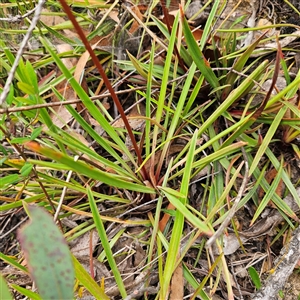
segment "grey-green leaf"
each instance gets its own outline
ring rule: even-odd
[[[70,252],[66,242],[63,236],[49,214],[42,209],[36,206],[28,206],[28,210],[30,214],[31,221],[22,227],[18,234],[19,240],[27,262],[29,271],[32,278],[36,284],[40,295],[44,299],[73,299],[74,271]]]

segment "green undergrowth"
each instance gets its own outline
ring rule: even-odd
[[[88,6],[89,12],[98,17],[90,18],[87,14],[87,8],[78,3],[72,7],[76,22],[83,29],[94,54],[87,54],[85,41],[79,34],[72,39],[63,30],[75,32],[69,13],[63,13],[59,2],[47,1],[49,12],[69,20],[62,24],[50,26],[40,22],[33,34],[38,46],[34,49],[27,49],[18,65],[9,93],[0,112],[1,213],[6,214],[26,209],[34,205],[41,207],[53,216],[65,240],[69,242],[96,228],[101,243],[89,253],[110,270],[122,300],[132,293],[118,264],[120,256],[126,259],[138,251],[130,249],[117,254],[117,245],[124,235],[143,249],[144,258],[133,271],[136,276],[145,272],[144,288],[155,287],[155,293],[147,295],[147,289],[140,299],[166,299],[175,287],[174,279],[185,283],[183,294],[194,298],[209,299],[221,286],[229,299],[233,299],[234,292],[229,259],[223,253],[223,233],[234,232],[246,255],[247,251],[242,244],[239,232],[256,222],[270,205],[284,216],[287,230],[294,228],[295,212],[281,199],[291,193],[299,206],[300,200],[296,191],[297,181],[292,176],[293,162],[300,159],[299,143],[300,121],[298,90],[300,82],[300,72],[291,77],[291,65],[277,39],[277,51],[266,50],[258,57],[254,53],[267,39],[263,34],[246,47],[240,47],[243,37],[234,27],[225,30],[217,27],[217,16],[222,12],[224,1],[211,1],[210,13],[199,38],[195,39],[190,24],[184,16],[184,6],[173,17],[165,12],[165,21],[158,15],[154,4],[148,7],[144,19],[135,19],[136,11],[117,3]],[[74,298],[87,291],[97,299],[118,297],[107,292],[106,277],[98,281],[88,274],[74,254]],[[3,88],[16,56],[9,41],[1,40],[0,63],[1,85]],[[1,260],[36,279],[30,260],[24,266],[20,263],[27,250],[22,247],[23,239],[19,238],[22,250],[18,248],[16,253],[0,253]],[[126,12],[126,17],[120,21],[122,28],[117,27],[107,15],[99,13],[105,8]],[[26,291],[22,286],[13,284],[12,275],[5,278],[11,290],[38,300],[38,293]],[[117,54],[125,36],[139,41],[132,53],[123,48],[122,55]],[[24,29],[1,28],[1,33],[13,37],[24,34]],[[87,57],[83,67],[78,62],[69,68],[64,60],[71,57],[81,60]],[[93,39],[98,36],[106,37],[112,31],[109,42],[99,47]],[[73,50],[57,53],[57,42],[70,44]],[[17,5],[21,15],[32,8],[32,2]],[[239,227],[235,221],[242,210],[248,219]],[[208,269],[199,275],[196,271],[204,258]],[[280,76],[287,83],[279,90],[276,83]],[[250,273],[255,275],[255,286],[260,286],[256,270],[252,269]],[[132,33],[134,21],[139,25],[138,33]],[[255,212],[250,216],[243,207],[251,207]],[[285,233],[277,229],[276,241]],[[15,3],[6,6],[8,10],[17,8]],[[72,229],[65,220],[74,220]],[[273,175],[269,180],[265,174],[271,171]],[[223,230],[219,236],[217,229],[223,225]],[[46,226],[44,235],[51,232]],[[130,233],[133,226],[138,232]],[[264,89],[267,80],[271,85]],[[54,106],[56,100],[61,106]],[[155,280],[150,276],[155,273]]]

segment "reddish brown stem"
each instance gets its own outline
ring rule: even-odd
[[[103,79],[106,86],[111,94],[111,96],[121,116],[130,138],[138,158],[138,164],[141,165],[143,161],[137,144],[134,135],[130,126],[128,120],[120,102],[109,80],[104,71],[102,66],[93,50],[89,43],[80,26],[76,20],[69,7],[65,0],[59,0],[65,12],[72,23],[75,29],[84,45],[86,49],[89,53],[94,63]],[[148,177],[144,166],[141,169],[141,175],[145,181]]]
[[[256,119],[261,115],[267,104],[271,96],[273,90],[276,84],[277,79],[278,79],[280,68],[280,57],[282,56],[282,52],[280,44],[278,40],[278,35],[276,38],[278,48],[275,61],[275,66],[273,75],[271,85],[265,97],[265,98],[260,106],[257,110],[252,117],[252,118]]]

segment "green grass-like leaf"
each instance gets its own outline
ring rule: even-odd
[[[110,299],[104,292],[91,276],[88,273],[85,269],[78,261],[75,257],[76,256],[72,256],[75,272],[76,277],[81,284],[97,299],[109,300]]]
[[[74,161],[74,158],[68,156],[60,152],[51,149],[47,147],[42,147],[36,143],[32,142],[26,143],[26,147],[34,151],[44,155],[47,157],[57,161],[65,165],[74,171],[84,175],[90,178],[101,181],[111,186],[114,186],[118,188],[130,189],[136,191],[147,193],[152,193],[155,191],[150,188],[139,183],[133,183],[128,181],[127,178],[105,172],[99,169],[87,164],[80,161]]]
[[[219,87],[219,83],[218,79],[212,70],[202,52],[195,39],[185,18],[182,12],[182,16],[183,30],[187,45],[188,45],[189,51],[192,57],[194,62],[197,66],[205,78],[209,83],[213,89],[215,89]],[[217,92],[217,95],[221,93]]]
[[[179,250],[180,240],[181,239],[184,222],[184,218],[185,214],[176,206],[177,209],[171,238],[163,276],[163,285],[161,288],[161,298],[165,300],[167,293],[168,289],[173,272],[174,272],[177,255]],[[183,177],[180,193],[182,197],[176,201],[185,211],[187,213],[186,207],[188,194],[188,190],[192,168],[192,163],[194,159],[194,154],[197,138],[197,131],[196,131],[191,141],[191,145],[190,150],[187,155],[188,155],[185,171]],[[164,191],[169,199],[170,200],[173,196],[167,194],[165,188]],[[200,224],[205,228],[206,227],[204,224]]]
[[[12,283],[11,287],[21,294],[29,298],[29,299],[36,300],[42,300],[43,298],[38,294],[27,289],[17,285],[13,284]],[[5,298],[0,298],[3,299],[7,299]]]
[[[100,239],[103,247],[109,264],[115,279],[120,291],[122,297],[126,299],[127,295],[126,290],[121,276],[118,268],[115,261],[106,233],[103,223],[100,217],[99,211],[94,200],[93,194],[91,192],[90,188],[87,188],[87,193],[89,200],[90,205],[93,216],[94,221],[99,234]]]
[[[257,289],[260,289],[261,287],[261,283],[259,275],[254,267],[249,267],[248,270],[248,272],[252,280],[252,281]]]
[[[41,41],[47,50],[51,55],[63,73],[78,96],[83,102],[83,103],[94,118],[102,127],[107,133],[116,143],[132,162],[136,165],[136,162],[132,155],[125,144],[121,139],[117,133],[113,126],[111,126],[105,117],[100,113],[98,109],[85,92],[78,82],[74,78],[58,56],[51,48],[45,40],[41,38]]]
[[[7,284],[4,278],[0,275],[0,298],[3,299],[9,300],[13,300],[13,298],[10,292]]]
[[[263,141],[256,154],[252,163],[249,171],[249,175],[251,175],[258,164],[261,158],[264,154],[266,149],[269,145],[271,140],[275,133],[287,109],[286,107],[282,107],[275,117],[266,135],[265,136]]]

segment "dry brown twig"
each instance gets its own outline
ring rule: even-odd
[[[36,11],[37,7],[34,8],[26,13],[27,14],[21,15],[10,16],[7,18],[0,18],[0,21],[5,22],[14,23],[18,23],[22,21],[24,19],[28,17]]]
[[[280,252],[281,256],[277,258],[275,262],[276,268],[273,274],[270,275],[263,286],[252,298],[252,300],[277,300],[279,291],[282,290],[289,277],[293,271],[298,262],[300,258],[300,226],[293,233],[293,235],[289,243]]]
[[[0,109],[0,115],[6,113],[11,113],[25,111],[33,110],[37,109],[46,108],[52,107],[65,105],[74,104],[82,102],[80,99],[74,99],[70,100],[67,100],[62,102],[58,102],[46,103],[34,105],[18,107]],[[102,99],[108,97],[110,97],[110,93],[105,93],[100,95],[91,97],[91,100],[95,100]],[[139,88],[133,88],[116,92],[118,94],[122,94],[131,92],[137,90],[141,90],[140,86]]]

